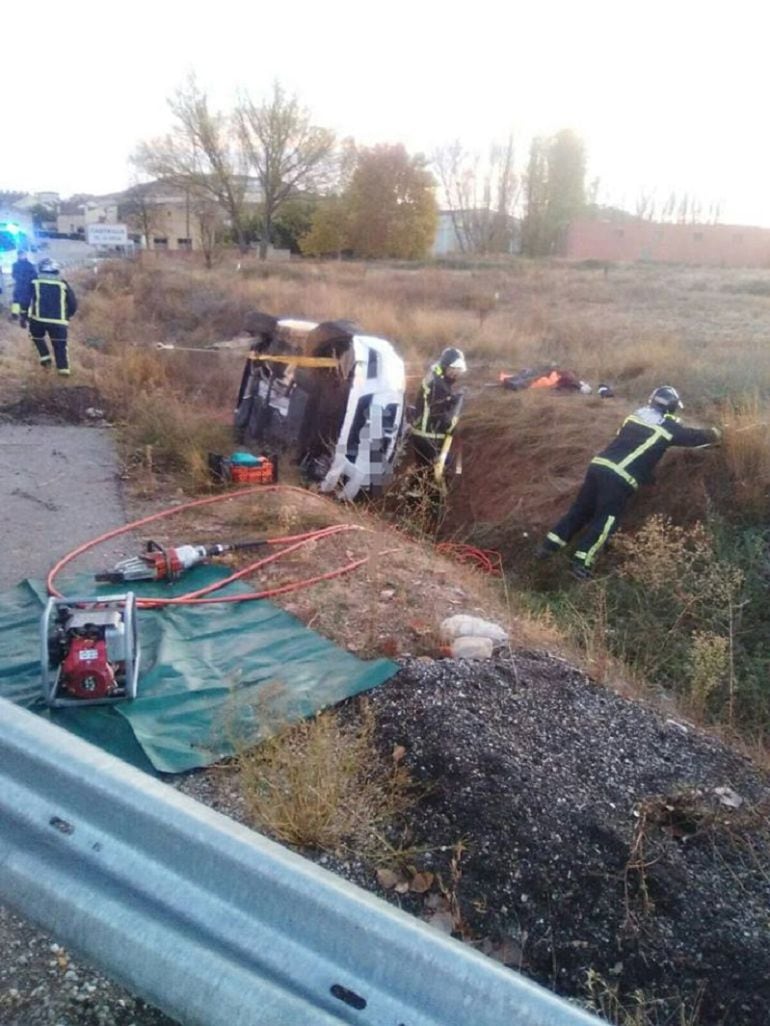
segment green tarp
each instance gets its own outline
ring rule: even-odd
[[[137,613],[142,656],[137,697],[134,701],[107,706],[50,710],[42,702],[40,659],[40,619],[46,596],[43,586],[27,581],[0,595],[0,696],[38,712],[74,733],[145,770],[174,773],[205,766],[331,704],[372,688],[390,678],[399,668],[389,660],[361,661],[311,630],[294,617],[265,600],[217,605],[174,607]],[[138,597],[187,592],[226,576],[231,572],[215,566],[200,566],[175,585],[138,583],[133,588]],[[90,596],[98,592],[89,578],[69,582],[66,595]],[[223,594],[245,592],[250,589],[236,582],[223,590]],[[99,596],[119,593],[120,589],[99,587]]]

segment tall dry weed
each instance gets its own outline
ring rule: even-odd
[[[400,760],[384,760],[377,751],[374,739],[374,717],[365,702],[359,724],[344,724],[330,711],[291,727],[238,758],[244,796],[255,826],[283,842],[300,847],[310,847],[338,854],[353,854],[374,859],[383,859],[393,854],[385,835],[389,823],[416,800],[417,792]]]
[[[770,510],[770,411],[756,394],[726,404],[723,411],[724,439],[722,448],[723,462],[731,487],[733,502],[749,516],[766,516]]]

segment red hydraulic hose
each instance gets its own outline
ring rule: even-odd
[[[342,532],[367,529],[359,525],[335,524],[319,530],[265,540],[268,545],[286,545],[281,551],[256,561],[219,581],[181,596],[165,598],[137,598],[137,606],[141,608],[157,608],[169,605],[188,605],[239,602],[266,598],[299,589],[352,571],[368,561],[368,557],[357,559],[326,573],[257,592],[215,597],[203,597],[307,544]],[[53,582],[63,568],[80,555],[109,540],[153,522],[190,509],[258,493],[263,494],[268,491],[292,492],[306,496],[311,495],[327,503],[331,501],[300,488],[286,485],[259,485],[192,501],[151,514],[126,525],[111,530],[78,546],[59,560],[49,572],[46,581],[48,593],[57,598],[64,598]]]
[[[436,545],[436,550],[442,554],[454,558],[460,562],[474,565],[484,572],[494,576],[502,576],[502,557],[500,553],[494,550],[482,549],[466,544],[447,542],[441,542]]]

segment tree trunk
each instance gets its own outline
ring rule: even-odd
[[[260,240],[259,253],[260,260],[264,261],[267,260],[267,253],[271,238],[272,224],[272,211],[266,207],[264,218],[264,229]]]
[[[242,257],[248,252],[248,244],[245,238],[245,234],[241,225],[240,222],[234,222],[234,224],[239,252]]]

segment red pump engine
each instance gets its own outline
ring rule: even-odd
[[[140,655],[136,619],[136,598],[130,593],[107,597],[65,598],[53,597],[48,600],[42,619],[41,665],[44,696],[47,704],[55,707],[112,703],[136,697]]]
[[[118,690],[115,673],[107,655],[107,645],[102,633],[102,637],[71,637],[68,650],[61,664],[61,683],[66,692],[78,699],[102,699],[114,696]]]

